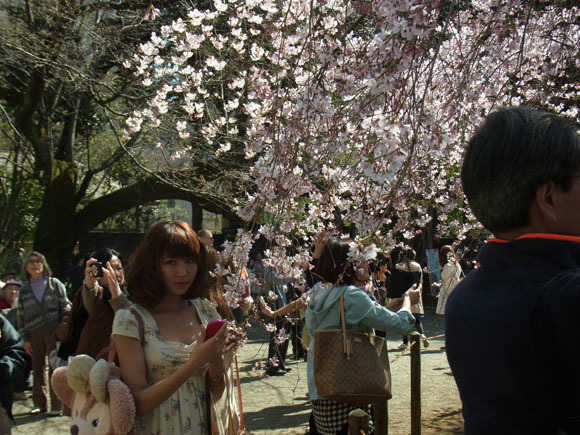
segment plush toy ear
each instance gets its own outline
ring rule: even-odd
[[[118,379],[111,379],[107,382],[107,386],[109,395],[109,404],[111,420],[112,425],[116,434],[126,434],[131,431],[135,423],[136,413],[136,408],[133,396],[128,386]]]
[[[67,376],[68,367],[60,367],[55,370],[52,375],[50,380],[52,388],[59,400],[64,403],[67,407],[72,408],[74,400],[75,393],[70,387],[68,383]]]

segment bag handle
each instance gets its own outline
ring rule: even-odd
[[[240,417],[240,431],[243,435],[246,433],[245,429],[245,425],[243,413],[242,395],[238,363],[237,355],[234,355],[235,366],[236,372],[236,379],[238,398],[238,402]]]
[[[103,349],[96,355],[95,360],[99,359],[107,353],[107,362],[112,363],[116,356],[116,347],[113,339],[111,338],[108,346]],[[139,336],[141,347],[144,342],[144,326],[142,317],[140,313],[134,308],[130,307],[130,311],[132,312],[136,319],[138,326]]]
[[[141,315],[134,307],[129,307],[130,311],[132,312],[135,317],[138,324],[138,329],[141,346],[144,342],[144,328],[143,319]]]
[[[345,353],[347,360],[350,359],[350,353],[349,344],[347,339],[346,328],[346,324],[344,308],[344,291],[339,298],[339,313],[341,321],[341,325],[343,340],[343,352]],[[374,335],[370,334],[371,343],[372,342]]]
[[[342,332],[343,340],[343,351],[346,355],[348,360],[349,358],[349,352],[347,340],[346,335],[346,326],[344,308],[344,293],[340,295],[339,304],[339,313],[341,321]]]

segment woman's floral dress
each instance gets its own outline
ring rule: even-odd
[[[186,434],[208,434],[205,380],[205,371],[191,377],[168,399],[148,414],[139,418],[136,427],[139,434],[171,435]],[[147,370],[146,375],[149,386],[169,376],[187,361],[196,342],[189,345],[178,342],[165,340],[161,335],[154,318],[148,310],[135,303],[132,307],[139,312],[143,320],[144,334],[144,340],[143,345]],[[131,337],[140,339],[138,324],[134,314],[128,309],[123,309],[116,312],[113,327],[113,334]],[[201,299],[196,299],[189,302],[195,306],[202,324],[206,325],[211,320],[220,317],[209,300]]]

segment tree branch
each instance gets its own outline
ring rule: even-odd
[[[118,11],[132,11],[138,9],[148,9],[153,2],[149,0],[144,1],[138,1],[130,2],[132,1],[118,2],[119,1],[109,2],[107,1],[91,3],[84,6],[83,9],[89,11],[93,11],[103,9],[110,9]],[[170,6],[176,4],[176,0],[158,0],[154,2],[156,6]]]
[[[132,147],[140,136],[140,131],[131,137],[125,146],[121,146],[107,159],[97,168],[86,171],[80,186],[79,187],[75,196],[75,202],[79,203],[86,194],[91,181],[94,175],[106,170],[121,159],[125,154],[125,147]]]
[[[14,123],[20,134],[30,141],[33,147],[35,156],[35,169],[39,177],[43,172],[43,178],[50,177],[52,168],[52,156],[39,128],[34,124],[34,115],[42,99],[45,82],[43,73],[37,69],[31,74],[29,83],[26,92],[22,97],[15,111],[14,119]]]
[[[76,226],[77,234],[86,233],[116,213],[130,209],[150,201],[165,199],[179,199],[189,201],[198,206],[213,212],[222,214],[234,224],[241,224],[240,218],[231,210],[219,209],[205,198],[177,188],[161,181],[154,177],[147,176],[134,184],[93,200],[77,213]]]

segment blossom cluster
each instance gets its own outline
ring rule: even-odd
[[[439,222],[439,233],[461,234],[473,228],[473,218],[466,207],[457,178],[464,144],[484,114],[506,105],[529,104],[576,118],[579,87],[569,74],[579,71],[580,9],[575,6],[517,1],[475,0],[467,8],[453,2],[394,0],[213,0],[205,10],[192,9],[186,18],[174,22],[141,46],[140,54],[127,64],[153,92],[149,106],[134,113],[127,121],[128,134],[147,128],[170,128],[164,122],[173,122],[174,139],[163,145],[187,151],[203,143],[220,156],[240,145],[251,164],[249,175],[256,187],[239,200],[238,213],[245,220],[264,224],[256,231],[270,242],[265,261],[285,277],[297,276],[300,267],[309,261],[311,237],[323,230],[338,233],[354,226],[363,240],[389,246],[401,238],[411,239],[434,218]],[[257,235],[248,230],[224,248],[238,267],[243,264]],[[227,292],[239,292],[239,286],[228,280]]]
[[[359,275],[363,276],[364,272],[368,275],[368,266],[369,262],[377,256],[377,248],[374,243],[369,245],[364,246],[360,243],[354,241],[349,243],[349,250],[347,258],[348,261],[353,264],[355,269]]]

